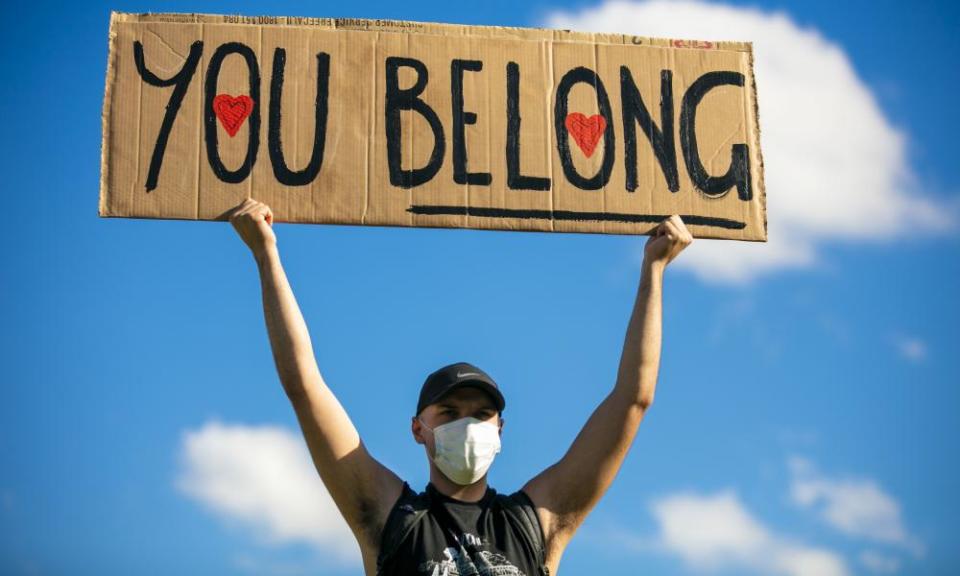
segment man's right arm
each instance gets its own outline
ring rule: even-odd
[[[249,199],[228,214],[229,219],[253,253],[259,270],[265,319],[277,372],[284,389],[293,406],[317,471],[334,501],[359,540],[376,551],[382,527],[390,508],[400,495],[403,483],[400,478],[370,455],[346,412],[322,378],[316,362],[309,333],[281,263],[272,227],[272,214],[265,204]]]

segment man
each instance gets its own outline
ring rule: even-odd
[[[495,381],[477,367],[463,363],[443,367],[426,378],[410,428],[415,441],[424,445],[430,468],[430,483],[420,495],[368,453],[349,417],[319,373],[308,331],[280,261],[270,208],[249,198],[226,215],[258,262],[265,318],[278,375],[294,409],[319,476],[359,542],[366,575],[555,575],[564,549],[580,525],[610,485],[625,458],[642,418],[653,402],[661,347],[661,294],[664,269],[693,239],[678,215],[661,222],[646,243],[639,287],[626,335],[615,387],[594,411],[564,456],[511,495],[502,495],[487,486],[486,472],[500,446],[504,399]]]

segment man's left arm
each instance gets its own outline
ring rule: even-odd
[[[653,402],[659,367],[661,343],[661,294],[664,269],[671,260],[693,241],[679,216],[671,216],[655,229],[646,243],[639,287],[626,335],[615,387],[594,411],[562,459],[529,481],[523,489],[536,506],[544,533],[548,552],[561,552],[573,534],[613,481],[624,460],[642,419]]]

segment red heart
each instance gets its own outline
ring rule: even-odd
[[[215,114],[230,137],[235,136],[243,123],[253,109],[254,105],[252,98],[246,95],[234,96],[227,94],[218,94],[213,101],[213,108]]]
[[[568,115],[565,120],[565,125],[568,131],[573,137],[582,151],[587,157],[591,157],[601,136],[602,136],[606,127],[606,121],[604,116],[598,114],[588,117],[581,113],[575,112]]]

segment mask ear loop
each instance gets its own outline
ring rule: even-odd
[[[433,428],[425,424],[421,418],[418,415],[416,419],[421,423],[422,427],[429,431],[434,438],[435,443],[436,441],[436,436]],[[435,461],[435,455],[430,459]],[[427,447],[426,443],[424,446]],[[428,454],[429,456],[429,449]]]
[[[419,421],[424,428],[425,428],[433,434],[434,433],[434,429],[425,424],[422,419],[418,416],[416,417],[417,421]]]

